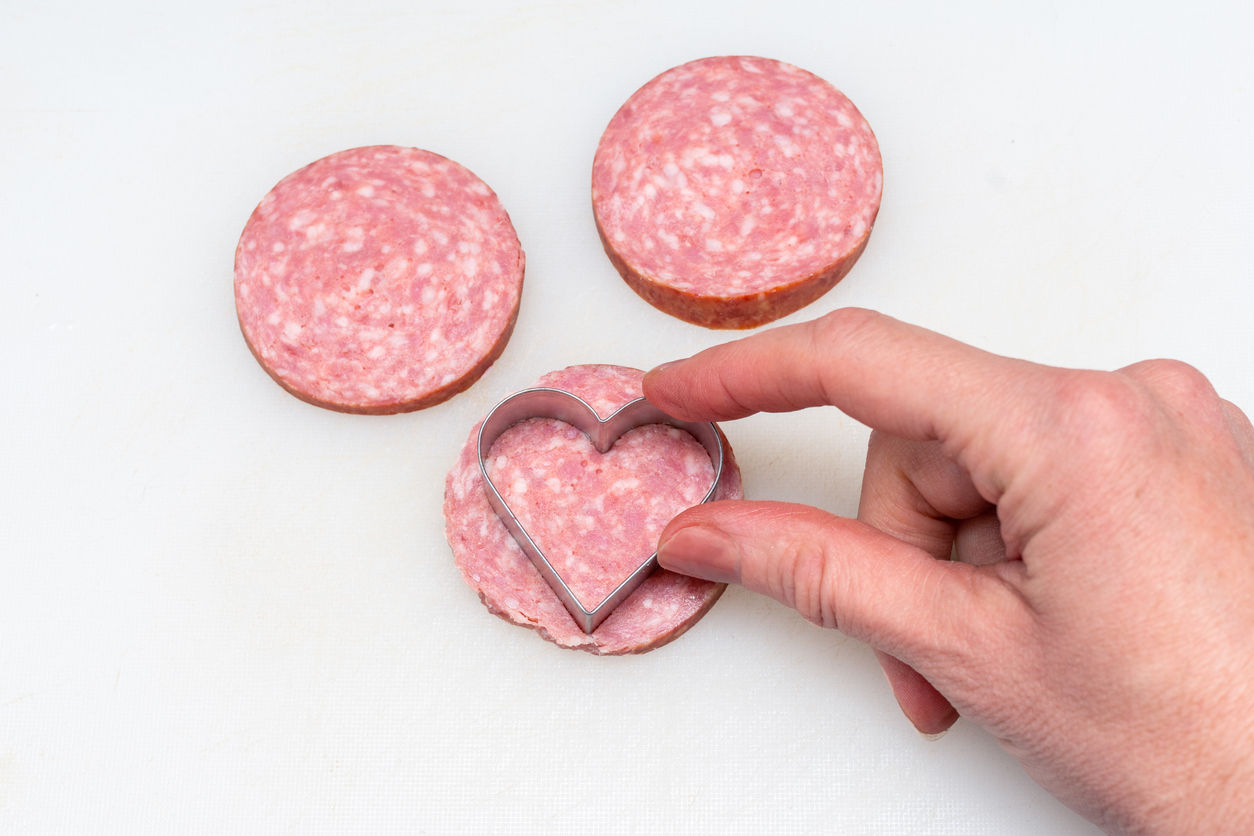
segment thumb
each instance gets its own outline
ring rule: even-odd
[[[1009,614],[1021,605],[1016,594],[988,568],[937,560],[925,552],[859,521],[835,516],[809,506],[787,503],[732,500],[694,506],[676,517],[660,535],[658,561],[665,569],[721,582],[735,582],[787,604],[813,623],[841,630],[913,668],[944,693],[950,683],[961,688],[971,667],[984,667],[990,648],[981,648],[981,639],[995,634],[989,627],[998,622],[1004,631]],[[906,708],[912,719],[934,718],[921,725],[932,726],[942,722],[933,700],[919,713]],[[894,690],[917,687],[919,683],[898,670],[888,671]]]

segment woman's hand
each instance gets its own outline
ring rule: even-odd
[[[1241,411],[1218,396],[1203,375],[1178,361],[1148,361],[1112,373],[1059,369],[1000,357],[869,311],[846,308],[810,323],[770,330],[661,367],[645,376],[645,393],[660,408],[688,420],[723,420],[830,404],[873,428],[858,520],[837,517],[804,505],[729,500],[695,507],[678,516],[660,536],[658,559],[668,569],[745,586],[789,604],[814,623],[838,629],[875,647],[904,712],[923,733],[943,732],[960,715],[986,726],[1040,784],[1111,833],[1254,833],[1254,429]]]

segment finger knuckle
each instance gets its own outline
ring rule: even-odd
[[[1193,366],[1182,361],[1171,359],[1156,359],[1139,364],[1129,372],[1148,386],[1168,397],[1181,397],[1189,401],[1217,398],[1209,379]]]
[[[877,328],[887,318],[882,314],[871,310],[859,308],[840,308],[814,321],[815,341],[821,345],[858,339],[862,335]]]
[[[1056,388],[1054,401],[1059,409],[1055,419],[1066,428],[1065,436],[1070,442],[1108,444],[1112,436],[1122,436],[1150,428],[1154,419],[1153,405],[1145,389],[1132,379],[1112,373],[1082,371],[1063,374]]]
[[[775,563],[776,573],[772,581],[774,597],[794,608],[809,621],[824,627],[838,627],[835,609],[831,602],[837,599],[829,587],[834,581],[826,550],[822,543],[806,539],[798,539],[784,545],[782,552]]]

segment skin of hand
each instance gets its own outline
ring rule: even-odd
[[[686,420],[726,420],[830,404],[872,428],[858,519],[840,518],[811,507],[777,502],[725,501],[693,507],[673,520],[659,538],[658,560],[666,569],[742,585],[792,606],[813,623],[837,629],[874,647],[902,709],[922,733],[941,733],[961,715],[982,725],[1052,794],[1111,834],[1254,834],[1254,429],[1242,411],[1220,398],[1203,375],[1181,362],[1154,360],[1111,372],[1067,370],[1001,357],[870,311],[844,308],[812,322],[766,331],[657,368],[645,377],[644,393],[663,410]]]

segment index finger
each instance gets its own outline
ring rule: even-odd
[[[1000,451],[1015,449],[1023,418],[1039,408],[1041,385],[1051,368],[996,355],[869,310],[847,307],[810,322],[778,328],[705,350],[690,358],[649,372],[644,381],[645,394],[663,410],[686,420],[728,420],[760,412],[790,411],[812,406],[832,405],[868,426],[909,440],[941,442],[947,454],[963,463],[974,447]]]

